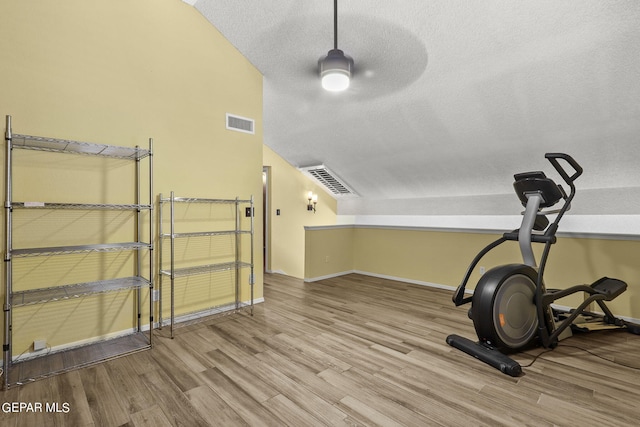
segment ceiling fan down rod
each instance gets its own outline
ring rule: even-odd
[[[337,8],[337,0],[334,0],[334,49],[338,50],[338,34],[337,36],[338,31],[338,27]]]

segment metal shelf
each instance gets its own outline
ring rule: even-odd
[[[12,368],[9,374],[9,383],[13,385],[22,385],[37,380],[46,378],[76,369],[97,364],[105,361],[151,348],[149,337],[142,332],[135,333],[74,347],[66,350],[27,359],[12,362]]]
[[[215,305],[181,313],[176,319],[176,323],[181,323],[182,326],[188,326],[197,322],[201,322],[203,318],[207,318],[215,317],[219,318],[239,313],[245,311],[251,313],[252,307],[250,303],[246,303],[238,302],[240,303],[231,302],[231,303]],[[170,323],[165,321],[164,325],[168,325]]]
[[[131,277],[105,280],[44,288],[14,292],[12,298],[12,305],[16,307],[75,298],[101,293],[138,289],[143,286],[147,286],[151,283],[143,277]]]
[[[13,148],[53,152],[90,155],[104,157],[118,158],[134,160],[138,160],[142,159],[150,154],[150,150],[137,148],[115,146],[85,142],[72,141],[68,140],[42,137],[16,134],[12,134],[12,144]]]
[[[30,202],[11,202],[11,208],[36,209],[65,209],[88,210],[147,210],[152,209],[151,205],[125,204],[99,204],[77,203],[65,203],[39,202],[34,201]]]
[[[236,310],[241,304],[240,297],[240,268],[250,268],[249,276],[251,313],[253,316],[254,286],[254,261],[253,257],[254,247],[253,235],[254,231],[254,203],[253,196],[249,199],[226,199],[183,197],[176,197],[172,191],[169,198],[163,198],[160,193],[159,236],[170,240],[170,269],[163,268],[163,244],[159,245],[160,272],[159,277],[160,298],[159,303],[159,324],[162,325],[163,306],[162,293],[163,277],[168,276],[170,280],[171,292],[171,314],[170,325],[172,339],[175,320],[175,279],[177,278],[223,271],[234,271],[235,304]],[[229,204],[235,206],[235,213],[233,217],[235,228],[231,230],[198,231],[175,233],[176,224],[175,207],[178,203],[190,204],[194,203],[207,204]],[[203,265],[180,267],[175,267],[175,241],[181,238],[227,236],[234,236],[232,253],[223,254],[226,259],[233,259],[233,261]],[[250,262],[241,261],[241,254],[242,234],[250,234],[250,246],[249,250]],[[163,233],[163,205],[168,203],[170,210],[170,233]],[[241,223],[242,216],[241,205],[245,205],[250,213],[250,229],[242,228]]]
[[[251,234],[251,232],[246,230],[230,230],[226,231],[210,231],[196,232],[178,233],[174,233],[173,237],[176,238],[199,237],[212,236],[226,235],[247,234]],[[172,234],[162,234],[161,237],[165,237],[170,238]]]
[[[237,268],[244,268],[251,267],[251,263],[239,262],[229,262],[225,263],[220,263],[197,266],[177,268],[173,270],[175,278],[183,277],[214,272],[234,270]],[[167,276],[171,276],[171,270],[161,270],[160,273]]]
[[[253,201],[249,199],[244,200],[242,199],[222,199],[200,198],[178,197],[174,197],[173,200],[176,203],[199,203],[222,204],[249,203]],[[172,198],[162,198],[160,202],[171,202]]]
[[[153,281],[154,273],[153,241],[154,237],[153,202],[153,140],[149,139],[148,149],[116,146],[44,137],[31,136],[12,133],[11,116],[6,116],[5,149],[5,223],[4,314],[3,369],[2,385],[5,390],[11,387],[142,350],[152,348],[154,317]],[[131,177],[135,196],[131,204],[79,203],[31,201],[12,201],[14,149],[94,156],[127,160],[135,162],[135,175]],[[42,351],[35,351],[26,357],[14,355],[13,342],[14,325],[12,311],[15,308],[117,291],[136,293],[135,298],[127,298],[127,305],[131,303],[131,328],[111,333],[120,335],[116,339],[105,339],[109,332],[102,336],[85,336],[75,343],[66,343],[67,350],[49,353]],[[13,212],[30,209],[54,210],[59,209],[132,211],[131,242],[27,248],[14,248],[13,233]],[[61,255],[81,253],[123,251],[132,250],[132,271],[123,274],[132,277],[114,277],[96,281],[45,287],[36,282],[26,283],[19,289],[14,289],[13,268],[14,258]],[[142,203],[141,158],[148,160],[148,203]],[[148,332],[143,332],[142,304],[147,296],[149,315]],[[148,211],[148,243],[142,242],[144,220],[141,211]],[[106,310],[115,314],[127,307],[116,307]],[[72,313],[57,311],[56,317],[65,318]],[[148,273],[143,274],[143,258],[147,259]],[[96,222],[95,227],[87,233],[99,231],[102,222]],[[37,231],[40,227],[35,227],[29,237],[35,240]],[[47,222],[42,225],[49,230],[57,225]],[[148,288],[148,295],[142,294],[143,288]],[[104,312],[97,312],[94,316],[105,316]],[[59,310],[64,310],[65,305],[61,304]],[[48,317],[44,321],[56,320]],[[100,303],[94,299],[90,302]]]
[[[68,246],[50,247],[32,248],[14,249],[10,251],[13,257],[41,256],[46,255],[53,255],[70,254],[86,252],[103,252],[116,251],[131,250],[151,247],[149,243],[137,242],[127,242],[125,243],[116,243],[100,244],[86,245]]]

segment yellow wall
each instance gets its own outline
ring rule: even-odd
[[[304,279],[330,276],[347,273],[354,269],[354,258],[355,254],[354,247],[355,240],[354,236],[355,232],[354,228],[348,226],[344,227],[320,228],[307,229],[305,235],[305,264]]]
[[[493,235],[433,231],[414,229],[355,228],[354,267],[357,270],[450,286],[457,286],[465,271],[467,265],[482,247],[497,237]],[[518,262],[517,254],[512,254],[517,248],[510,246],[502,246],[487,261],[500,257],[507,262]]]
[[[53,2],[26,0],[0,3],[0,51],[3,57],[0,73],[0,115],[13,115],[13,132],[18,133],[124,146],[147,145],[148,138],[154,138],[155,194],[173,191],[180,196],[227,198],[255,196],[258,207],[262,202],[262,75],[192,7],[179,0],[104,0],[100,1],[64,0]],[[16,200],[71,201],[133,203],[131,167],[119,161],[16,150]],[[33,339],[46,339],[51,347],[131,327],[130,295],[104,294],[99,296],[14,310],[14,355],[29,350]],[[15,247],[38,246],[109,241],[131,240],[131,213],[85,213],[44,214],[39,211],[19,220]],[[102,276],[131,271],[131,255],[104,255],[89,261],[87,257],[53,257],[42,262],[51,264],[53,284],[76,280],[78,276]],[[256,135],[225,130],[225,112],[255,119]],[[16,264],[16,278],[25,287],[40,287],[50,284],[40,277],[28,278],[36,269]],[[257,208],[255,258],[258,267],[262,262],[261,240],[262,232],[261,210]],[[262,297],[262,268],[256,268],[256,298]],[[49,231],[34,227],[43,222]],[[91,232],[96,223],[100,224],[98,232]]]
[[[343,228],[307,229],[307,253],[316,255],[307,258],[305,278],[311,280],[318,277],[354,271],[418,282],[455,287],[459,285],[471,261],[482,248],[499,237],[500,235],[468,232],[455,232],[386,227],[354,227]],[[627,292],[608,304],[617,315],[640,319],[640,265],[637,261],[637,255],[640,251],[640,240],[615,240],[560,236],[557,243],[552,247],[545,275],[545,284],[551,288],[563,288],[578,284],[589,284],[603,276],[614,277],[628,282]],[[522,262],[517,242],[506,242],[487,255],[479,264],[487,269],[497,265]],[[352,265],[325,263],[321,254],[341,251],[345,247],[351,247],[354,253],[345,255],[345,260],[352,259]],[[557,301],[560,305],[575,306],[582,300],[577,295]],[[480,276],[477,267],[467,287],[472,290]],[[539,260],[543,245],[535,245],[534,250]],[[350,229],[353,240],[352,245],[347,244]]]
[[[321,187],[288,163],[269,148],[264,146],[264,165],[270,168],[270,238],[270,265],[266,268],[271,271],[283,273],[298,278],[304,278],[305,258],[305,226],[334,225],[336,221],[337,203],[335,199],[324,191]],[[306,195],[310,191],[318,195],[318,199],[316,212],[307,211],[307,204]],[[280,209],[280,216],[276,215],[276,209]]]

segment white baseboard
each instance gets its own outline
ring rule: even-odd
[[[397,281],[419,285],[441,289],[454,291],[457,288],[454,286],[445,285],[429,282],[416,280],[393,276],[374,273],[359,270],[355,270],[354,273],[385,279]]]
[[[334,273],[327,275],[319,276],[311,278],[304,278],[304,282],[313,282],[321,280],[333,278],[343,276],[349,274],[356,273],[356,270],[348,270],[350,271],[346,271],[335,273]]]
[[[311,282],[343,276],[349,274],[358,274],[391,280],[436,288],[441,289],[450,290],[455,291],[456,287],[429,282],[410,279],[394,276],[379,274],[365,271],[357,270],[350,270],[327,275],[310,278],[305,278],[304,281],[307,282]]]

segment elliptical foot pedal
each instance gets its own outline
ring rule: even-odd
[[[453,334],[446,337],[446,342],[453,347],[458,349],[484,362],[506,374],[515,377],[521,375],[522,369],[519,363],[492,347],[487,346],[460,336]]]
[[[603,277],[589,286],[597,293],[605,295],[606,301],[610,301],[614,299],[621,294],[626,290],[627,286],[626,282],[613,278]]]

